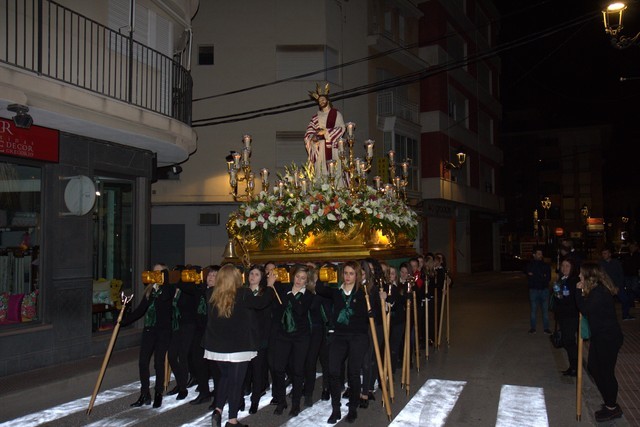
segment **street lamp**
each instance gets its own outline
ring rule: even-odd
[[[548,196],[541,200],[541,205],[544,211],[544,228],[545,244],[548,244],[551,238],[549,233],[548,220],[548,212],[551,207],[551,201],[549,197]]]
[[[444,165],[445,169],[460,169],[464,163],[465,163],[467,158],[467,154],[461,149],[459,149],[456,153],[456,162],[458,163],[453,163],[449,161],[445,160]]]
[[[623,28],[623,17],[624,13],[627,8],[626,4],[622,2],[615,2],[608,5],[606,9],[602,11],[606,35],[607,34],[611,36],[611,42],[612,46],[618,49],[624,49],[638,43],[640,37],[640,33],[639,33],[632,37],[627,37],[622,35],[621,32]]]

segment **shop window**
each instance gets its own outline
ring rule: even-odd
[[[132,181],[105,177],[96,177],[96,186],[98,195],[94,211],[94,235],[93,266],[94,274],[92,306],[94,332],[112,329],[121,305],[120,294],[123,290],[128,295],[132,293],[133,283],[133,262],[134,186]]]
[[[39,264],[41,195],[41,168],[4,162],[0,162],[0,326],[22,324],[38,320],[40,311],[38,303],[39,291]]]

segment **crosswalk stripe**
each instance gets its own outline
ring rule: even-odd
[[[454,406],[466,383],[465,381],[453,381],[434,379],[429,379],[416,393],[395,418],[389,426],[406,426],[408,425],[431,426],[435,427],[444,425],[447,418]]]
[[[90,396],[88,396],[41,411],[29,414],[0,424],[0,427],[18,426],[25,427],[36,426],[62,418],[77,412],[86,411],[90,401]],[[136,381],[113,389],[102,392],[97,395],[94,407],[129,395],[140,389],[140,382]],[[156,379],[152,376],[151,381]]]
[[[544,392],[542,388],[510,385],[503,385],[501,389],[496,425],[496,427],[509,427],[513,426],[532,427],[548,427],[548,423],[547,412],[545,403]]]

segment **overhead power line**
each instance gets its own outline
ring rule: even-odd
[[[473,55],[439,64],[419,71],[338,92],[332,95],[331,99],[334,101],[352,98],[405,85],[448,71],[495,56],[505,51],[525,45],[589,21],[599,15],[593,12],[546,29],[480,52]],[[294,102],[240,113],[194,120],[191,126],[196,127],[212,126],[242,121],[299,110],[313,106],[315,102],[308,100]]]

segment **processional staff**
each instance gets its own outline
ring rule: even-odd
[[[122,306],[113,330],[109,344],[105,354],[100,372],[92,394],[88,408],[86,412],[88,416],[92,410],[101,384],[111,355],[113,350],[120,327],[120,323],[123,317],[126,306],[133,298],[133,294],[127,297],[126,297],[122,291],[121,298]]]

